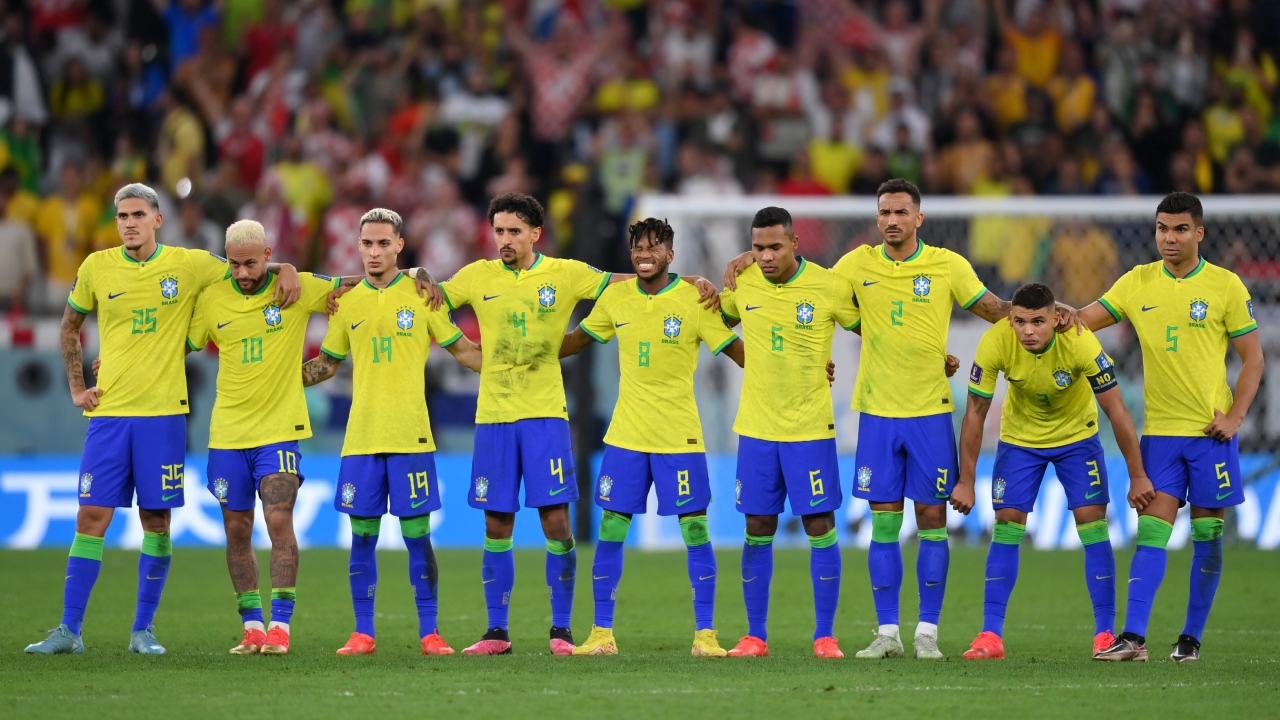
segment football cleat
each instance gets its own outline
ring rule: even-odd
[[[814,657],[820,659],[843,659],[844,655],[838,645],[838,640],[833,637],[829,636],[818,639],[814,641]]]
[[[946,660],[945,656],[938,648],[936,635],[926,634],[918,634],[914,637],[913,644],[914,652],[916,659],[935,660]]]
[[[717,637],[717,631],[712,629],[696,631],[691,655],[698,657],[708,657],[721,658],[727,656],[727,651],[719,645]]]
[[[871,645],[855,654],[855,658],[867,659],[899,658],[905,656],[904,647],[899,637],[895,636],[881,635],[877,633]]]
[[[66,624],[61,624],[56,628],[49,631],[49,637],[39,642],[26,646],[25,652],[29,654],[79,654],[84,652],[84,646],[81,636],[71,632]]]
[[[455,651],[448,644],[438,633],[433,633],[421,639],[422,654],[432,656],[442,656],[453,655]]]
[[[268,630],[265,643],[262,647],[261,654],[268,655],[285,655],[289,653],[290,645],[290,632],[279,625],[275,625]]]
[[[511,644],[509,641],[494,639],[482,639],[482,640],[462,650],[463,655],[479,656],[490,655],[507,655],[512,654]]]
[[[576,656],[591,655],[618,655],[618,648],[611,628],[604,628],[593,625],[588,639],[582,644],[572,649],[571,654]],[[555,652],[554,644],[556,640],[552,639],[553,652]]]
[[[1005,659],[1005,654],[1001,637],[993,632],[982,631],[971,644],[969,649],[963,653],[962,658],[974,660],[991,659]]]
[[[165,654],[167,651],[158,641],[153,634],[151,627],[144,630],[134,631],[131,635],[131,639],[128,647],[129,653],[144,654]]]
[[[267,642],[267,635],[262,630],[245,628],[241,643],[228,651],[233,655],[249,655],[261,653],[263,647]]]
[[[376,654],[376,645],[374,637],[357,632],[353,632],[350,638],[344,646],[335,652],[339,655],[369,655]]]
[[[1199,659],[1200,642],[1195,638],[1186,634],[1181,634],[1174,646],[1174,650],[1170,656],[1170,660],[1176,662],[1197,662]]]
[[[1112,645],[1094,654],[1092,659],[1102,661],[1133,661],[1146,662],[1148,658],[1148,652],[1143,638],[1132,633],[1124,632],[1115,641]]]
[[[736,646],[727,652],[727,657],[769,657],[769,651],[767,642],[757,637],[748,635],[741,638]]]
[[[574,654],[575,646],[573,639],[571,630],[568,628],[561,628],[553,626],[550,629],[550,649],[553,655],[562,656],[568,656]]]
[[[1093,653],[1096,654],[1106,649],[1115,643],[1116,638],[1110,630],[1106,630],[1095,635],[1093,642]]]

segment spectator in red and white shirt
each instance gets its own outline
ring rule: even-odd
[[[592,74],[599,60],[624,37],[625,25],[612,24],[607,30],[597,33],[595,41],[589,43],[582,39],[577,19],[566,13],[558,18],[553,38],[543,45],[534,44],[522,29],[513,23],[506,27],[506,40],[524,61],[526,75],[532,87],[532,132],[535,139],[546,142],[558,142],[566,136],[581,104],[588,96],[592,88]]]
[[[766,32],[740,21],[734,31],[734,39],[728,51],[728,70],[731,83],[736,97],[741,100],[749,100],[755,87],[756,78],[770,64],[777,52],[776,45]]]
[[[347,171],[339,185],[336,201],[326,212],[322,220],[321,235],[324,255],[321,272],[331,276],[358,276],[364,272],[358,244],[361,217],[370,207],[370,190],[368,180],[358,168]]]
[[[238,183],[243,189],[256,189],[263,173],[265,158],[265,144],[255,122],[252,103],[246,97],[241,97],[232,102],[228,119],[219,125],[216,131],[218,136],[218,151],[221,157],[232,161],[236,166]]]
[[[451,179],[446,178],[431,184],[428,204],[419,208],[409,216],[406,225],[407,250],[416,251],[418,265],[427,268],[436,277],[449,277],[466,264],[480,256],[477,243],[480,229],[479,219],[475,211],[463,201],[456,183]]]

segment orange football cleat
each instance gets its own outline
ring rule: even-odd
[[[841,659],[845,656],[838,646],[838,640],[833,637],[829,636],[818,639],[814,641],[814,657],[820,659]]]
[[[421,642],[422,652],[423,655],[437,656],[450,655],[454,654],[454,650],[448,644],[438,633],[433,633],[422,638]]]
[[[767,642],[756,637],[748,635],[741,638],[736,646],[727,653],[727,657],[768,657],[769,653]]]
[[[267,635],[261,630],[245,628],[244,635],[241,643],[229,651],[232,655],[247,655],[260,653],[263,647],[268,641]]]
[[[337,655],[371,655],[376,653],[376,648],[375,639],[371,636],[356,632],[354,632],[351,637],[344,646],[337,651]]]
[[[983,631],[975,639],[968,650],[961,656],[965,659],[1005,659],[1002,637],[992,632]]]
[[[285,655],[289,653],[290,633],[282,627],[278,625],[270,627],[266,635],[266,643],[262,648],[262,654],[267,655]]]
[[[1112,646],[1117,639],[1109,629],[1095,635],[1093,642],[1093,651],[1095,655]]]

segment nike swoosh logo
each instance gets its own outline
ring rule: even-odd
[[[677,507],[681,507],[694,499],[690,497],[683,500],[679,500],[675,503]]]
[[[1108,576],[1098,576],[1094,575],[1096,580],[1101,580],[1110,579],[1114,577],[1114,575]]]
[[[714,575],[708,576],[699,576],[699,580],[702,581],[713,579],[717,576],[713,574]]]
[[[824,502],[829,498],[825,497],[816,500],[810,499],[810,506],[813,507],[820,503]]]
[[[166,502],[181,495],[181,493],[175,493],[173,494],[167,494],[162,496],[162,501]]]
[[[742,582],[745,583],[749,583],[758,578],[754,577],[750,579],[742,578]]]
[[[482,580],[482,584],[488,584],[493,582],[496,581],[496,578],[488,580]]]
[[[1218,494],[1216,497],[1217,500],[1220,501],[1233,494],[1234,490],[1228,492],[1224,494]]]
[[[360,321],[360,322],[352,324],[350,327],[351,330],[355,330],[359,325],[363,324],[364,320]]]
[[[1141,307],[1141,311],[1144,312],[1155,309],[1160,306],[1151,306],[1149,307],[1145,305]]]
[[[1220,572],[1212,571],[1202,567],[1200,572],[1211,574],[1220,574]]]
[[[1134,582],[1135,581],[1141,580],[1141,578],[1131,578],[1127,581],[1130,583]]]
[[[758,309],[763,306],[752,306],[748,305],[743,308],[747,311],[752,311]]]
[[[592,575],[593,580],[602,580],[607,579],[610,577],[608,576],[596,576]]]
[[[161,580],[165,579],[164,576],[158,577],[153,577],[148,575],[147,574],[146,579],[150,581],[153,580]]]
[[[630,322],[625,322],[627,323],[615,323],[615,329],[620,328],[622,327],[630,324]]]
[[[127,292],[128,291],[124,292],[118,293],[108,295],[108,300],[113,300],[121,296]]]
[[[826,577],[820,576],[819,580],[823,581],[838,580],[840,576],[830,577]]]
[[[881,281],[863,281],[862,285],[864,286],[862,287],[867,287],[876,284],[877,284]]]
[[[492,296],[484,295],[482,298],[484,302],[500,297],[500,295],[496,295]]]
[[[887,589],[890,586],[882,586],[876,587],[878,586],[873,586],[872,588],[874,592],[875,591]]]
[[[69,575],[64,578],[66,579],[72,579],[74,576]]]
[[[568,485],[549,492],[549,496],[554,496],[568,489]]]
[[[947,499],[950,497],[948,494],[936,493],[935,494],[935,499]]]
[[[355,572],[349,572],[349,576],[353,576],[358,574],[362,574],[362,571],[357,571]]]
[[[217,324],[217,329],[221,329],[235,321],[229,321],[226,323],[221,323]]]
[[[1002,580],[1005,579],[1003,576],[1002,577],[992,578],[985,578],[985,581],[989,582],[994,581]]]
[[[1086,500],[1091,499],[1099,495],[1104,491],[1098,490],[1092,493],[1088,493],[1084,496]]]
[[[931,587],[936,586],[941,584],[941,582],[927,582],[925,583],[926,587]]]
[[[415,509],[426,503],[428,500],[425,499],[420,501],[411,503],[411,508]]]

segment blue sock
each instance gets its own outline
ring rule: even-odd
[[[76,533],[69,554],[64,589],[64,607],[61,623],[67,625],[73,634],[80,635],[88,601],[101,569],[104,542],[103,538]]]
[[[425,637],[436,632],[438,627],[438,568],[428,533],[418,537],[404,536],[404,541],[409,553],[409,574],[419,621],[419,637]]]
[[[616,592],[624,566],[624,542],[600,540],[597,545],[593,565],[594,625],[604,628],[613,628],[616,599]]]
[[[486,537],[482,562],[482,579],[488,615],[488,627],[506,630],[508,626],[510,596],[514,585],[515,571],[513,547],[512,538],[494,540]]]
[[[841,581],[842,561],[840,550],[837,541],[836,531],[833,529],[822,536],[810,536],[811,550],[810,569],[814,595],[815,621],[814,640],[834,635],[834,621],[839,599]]]
[[[1190,575],[1190,588],[1186,620],[1183,633],[1201,640],[1220,580],[1223,564],[1223,552],[1222,543],[1223,521],[1215,517],[1197,518],[1191,520],[1194,552]]]
[[[1106,520],[1100,520],[1078,526],[1077,530],[1084,547],[1086,584],[1093,605],[1095,620],[1095,634],[1113,631],[1115,616],[1115,578],[1116,570],[1114,554],[1109,538]]]
[[[743,591],[749,628],[748,634],[767,642],[767,624],[771,582],[773,571],[773,536],[747,536],[743,547],[742,564]]]
[[[1012,592],[1016,584],[1019,567],[1020,541],[1025,532],[1025,525],[998,519],[995,526],[986,564],[984,590],[984,611],[983,630],[1002,636],[1007,607]]]
[[[376,556],[377,534],[367,535],[357,535],[353,531],[349,562],[349,581],[354,611],[356,632],[375,638],[374,610],[378,573]]]
[[[714,629],[714,611],[716,586],[717,563],[711,542],[687,547],[687,569],[693,592],[693,605],[696,631]]]
[[[296,600],[296,588],[274,588],[271,597],[271,623],[289,625],[293,614]]]
[[[896,540],[890,543],[871,541],[868,554],[868,566],[878,624],[883,625],[898,625],[900,596],[903,577],[903,563],[899,544]]]
[[[138,567],[138,579],[137,604],[133,631],[145,630],[151,627],[158,607],[165,584],[172,554],[168,531],[160,533],[145,532]]]
[[[1172,532],[1171,524],[1153,516],[1140,515],[1138,523],[1137,546],[1130,566],[1126,620],[1124,631],[1145,638],[1153,602],[1165,574],[1167,559],[1167,544]]]
[[[949,544],[947,540],[947,531],[945,527],[937,529],[923,530],[918,531],[920,542],[917,560],[917,572],[919,596],[919,622],[937,625],[944,599],[949,563]]]
[[[574,541],[572,537],[564,541],[547,539],[546,544],[547,551],[545,565],[545,576],[549,591],[552,614],[552,627],[563,628],[570,628],[576,577],[576,553]]]

